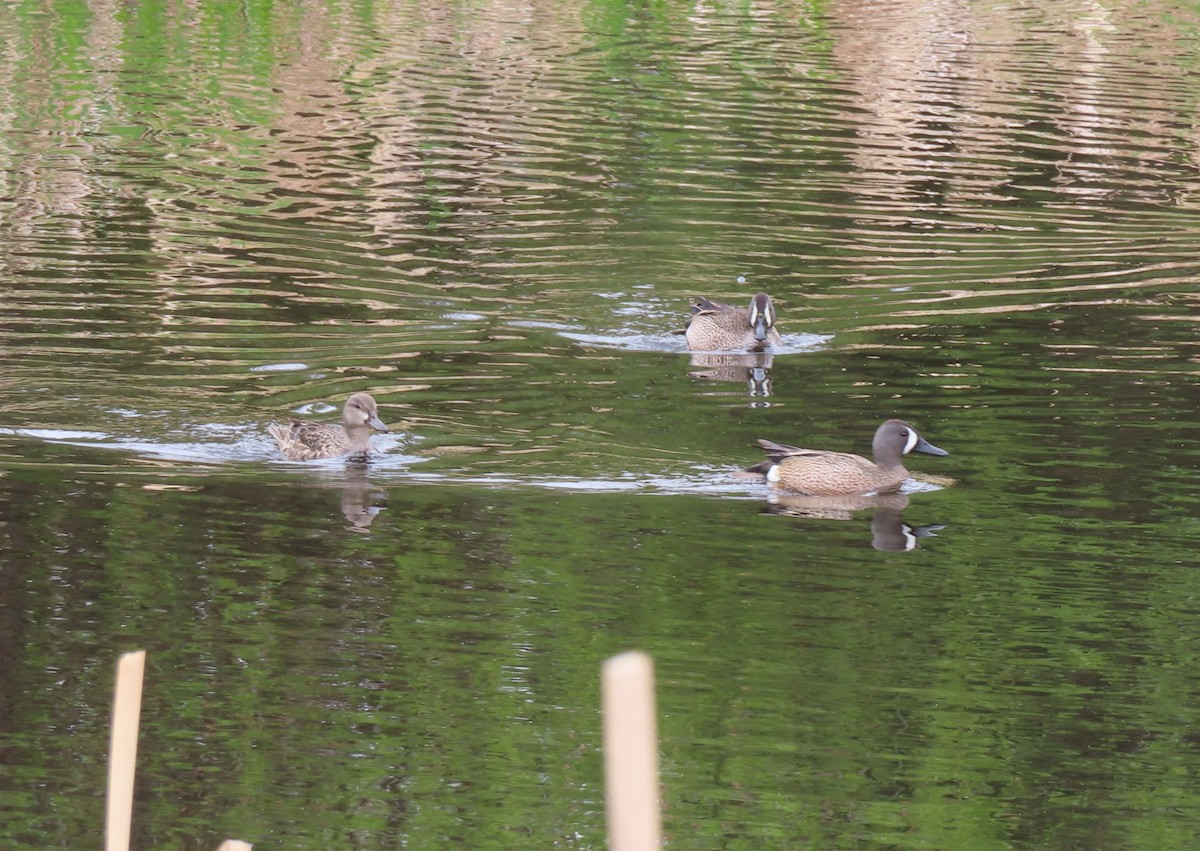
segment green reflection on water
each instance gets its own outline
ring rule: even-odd
[[[1089,536],[1051,516],[1014,534],[958,490],[919,496],[906,514],[948,525],[911,554],[871,550],[867,517],[844,522],[771,516],[756,502],[437,487],[383,489],[369,537],[342,527],[336,489],[301,487],[295,481],[195,480],[193,492],[61,483],[18,474],[2,480],[9,535],[4,548],[24,555],[5,569],[6,629],[6,729],[10,836],[80,838],[97,824],[113,650],[144,645],[150,652],[138,820],[147,844],[191,846],[219,831],[305,847],[458,841],[477,847],[516,847],[534,837],[596,845],[603,836],[596,675],[600,660],[629,646],[645,647],[658,661],[668,829],[701,849],[780,841],[851,847],[868,834],[881,843],[987,848],[1029,834],[1085,835],[1114,807],[1138,807],[1153,788],[1158,805],[1112,830],[1181,830],[1155,812],[1193,803],[1189,787],[1166,779],[1189,750],[1181,738],[1194,713],[1178,696],[1192,691],[1191,642],[1179,642],[1178,568],[1149,562],[1138,553],[1145,534],[1115,523],[1094,531],[1095,560],[1063,561],[1064,547],[1084,552]],[[37,778],[36,800],[19,792]]]

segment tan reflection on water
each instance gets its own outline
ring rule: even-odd
[[[509,395],[538,356],[573,364],[570,348],[506,346],[534,335],[516,323],[533,317],[590,331],[598,315],[575,315],[580,301],[643,281],[669,298],[696,278],[723,276],[690,250],[711,245],[773,271],[783,296],[811,308],[804,322],[843,311],[841,346],[895,350],[898,332],[984,316],[1135,303],[1131,288],[1190,285],[1194,263],[1186,235],[1160,249],[1162,217],[1195,196],[1195,124],[1187,33],[1162,4],[1068,2],[1041,7],[961,2],[834,2],[826,17],[786,2],[755,2],[742,14],[705,4],[658,22],[631,13],[609,32],[588,30],[590,4],[488,3],[465,12],[457,4],[384,4],[361,9],[315,2],[276,7],[262,28],[229,29],[218,5],[200,2],[159,10],[165,30],[188,34],[149,64],[129,46],[146,37],[119,4],[94,0],[78,25],[83,45],[70,54],[53,41],[54,25],[17,31],[0,24],[10,62],[0,63],[8,207],[0,224],[0,262],[26,289],[3,295],[2,341],[21,355],[68,361],[72,380],[105,354],[111,374],[157,386],[165,363],[193,395],[268,395],[301,387],[311,400],[337,397],[351,383],[396,373],[386,390],[400,395],[463,383],[468,399],[494,381]],[[810,245],[824,250],[825,292],[810,294],[798,256]],[[425,359],[430,351],[489,351],[453,374]],[[754,373],[699,363],[694,375],[745,381],[755,394]],[[247,378],[249,366],[298,361],[307,373]],[[608,276],[631,240],[650,247]],[[430,421],[469,417],[449,399]],[[809,94],[819,94],[829,113],[804,113]]]
[[[1137,8],[1138,22],[1131,26],[1131,8],[1110,9],[1089,0],[1014,11],[998,4],[881,0],[877,2],[835,2],[830,9],[837,26],[833,55],[853,85],[852,110],[843,117],[858,128],[859,143],[850,151],[857,170],[855,185],[887,207],[923,210],[964,202],[1011,201],[1008,186],[1037,164],[1024,151],[1053,150],[1058,182],[1074,205],[1083,200],[1106,202],[1115,192],[1153,202],[1172,201],[1172,194],[1152,180],[1131,181],[1103,160],[1123,153],[1113,142],[1137,137],[1139,144],[1137,169],[1149,178],[1156,162],[1166,163],[1177,148],[1171,122],[1185,104],[1163,98],[1162,93],[1187,89],[1170,84],[1156,86],[1152,94],[1129,89],[1138,84],[1128,51],[1114,52],[1109,43],[1136,31],[1148,50],[1177,48],[1178,36],[1168,27],[1146,28],[1144,7]],[[1171,65],[1157,70],[1177,79],[1184,69]],[[928,191],[931,180],[938,183],[936,192]]]

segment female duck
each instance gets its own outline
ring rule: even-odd
[[[287,424],[275,423],[268,426],[268,431],[275,439],[283,455],[290,460],[303,461],[348,455],[357,460],[365,460],[369,454],[371,429],[386,433],[390,429],[379,419],[375,400],[368,393],[355,393],[345,403],[341,424],[315,423],[291,419]]]
[[[781,343],[780,333],[774,327],[776,316],[773,303],[767,294],[760,292],[753,297],[748,309],[702,298],[691,307],[691,314],[684,332],[690,349],[700,351],[727,350],[742,350],[747,349],[761,351],[766,345],[777,345]]]
[[[892,419],[883,423],[875,432],[873,443],[873,462],[854,454],[798,448],[762,440],[757,441],[768,453],[768,460],[748,468],[745,472],[762,476],[768,482],[787,490],[805,494],[823,496],[880,493],[897,490],[909,475],[902,462],[904,455],[914,451],[937,456],[947,456],[948,452],[929,443],[910,425],[902,420]]]

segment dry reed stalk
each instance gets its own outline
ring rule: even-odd
[[[135,771],[143,679],[146,653],[143,649],[122,655],[118,662],[110,741],[106,825],[106,851],[128,851],[130,843]]]
[[[628,652],[608,659],[602,667],[602,701],[606,790],[609,848],[613,851],[657,851],[660,847],[661,822],[659,801],[658,754],[652,659],[642,652]]]

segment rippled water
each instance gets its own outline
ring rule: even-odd
[[[10,3],[0,21],[0,605],[0,846],[81,848],[99,831],[113,656],[136,645],[151,651],[136,822],[138,846],[201,849],[234,834],[265,848],[604,846],[596,681],[604,657],[636,645],[658,660],[666,828],[673,848],[1191,848],[1197,815],[1195,571],[1200,534],[1197,363],[1200,13],[1173,2],[714,4],[115,3]],[[876,425],[892,415],[912,420],[949,458],[915,457],[902,495],[821,501],[779,494],[731,474],[761,458],[755,439],[866,453]],[[265,426],[292,414],[333,421],[346,395],[369,390],[390,428],[371,467],[281,461]],[[774,297],[785,344],[764,355],[689,353],[678,331],[698,295],[743,304],[760,289]]]

